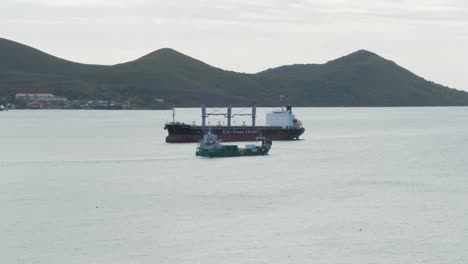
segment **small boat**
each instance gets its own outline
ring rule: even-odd
[[[272,144],[272,141],[264,137],[258,137],[256,142],[261,142],[261,144],[246,144],[244,148],[240,148],[236,145],[222,145],[220,140],[218,139],[217,135],[213,134],[209,131],[199,143],[196,152],[196,156],[211,157],[209,158],[220,157],[228,157],[251,156],[255,156],[264,155],[268,154]]]

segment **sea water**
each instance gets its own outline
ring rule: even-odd
[[[164,122],[172,120],[172,111],[81,111],[19,110],[0,113],[0,263],[62,264],[67,263],[230,263],[234,264],[253,263],[468,263],[468,108],[297,108],[293,109],[307,130],[300,140],[286,142],[274,141],[269,156],[211,159],[195,157],[196,144],[165,144]],[[176,120],[200,123],[200,109],[176,109]],[[264,114],[272,109],[260,108],[258,124],[264,124]],[[233,120],[238,124],[251,121],[237,117]],[[210,120],[212,126],[223,120]]]

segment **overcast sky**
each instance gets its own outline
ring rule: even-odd
[[[170,47],[214,66],[229,70],[251,73],[286,64],[303,63],[322,63],[361,49],[367,49],[391,60],[425,78],[454,88],[468,90],[468,0],[462,0],[247,0],[128,0],[0,0],[0,36],[29,45],[62,58],[85,63],[102,64],[113,64],[133,60],[159,48]]]

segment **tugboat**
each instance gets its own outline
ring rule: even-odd
[[[236,145],[222,145],[216,134],[212,134],[210,130],[199,143],[196,152],[196,156],[202,156],[211,158],[220,157],[228,157],[251,156],[255,156],[264,155],[268,154],[272,144],[272,141],[264,137],[258,137],[256,142],[261,142],[261,145],[257,144],[246,144],[244,148],[240,148]]]

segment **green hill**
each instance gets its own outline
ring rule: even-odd
[[[12,97],[17,93],[31,93],[46,92],[64,96],[70,99],[110,99],[118,101],[131,101],[135,108],[158,108],[174,103],[179,106],[197,106],[203,103],[213,106],[221,106],[231,103],[239,106],[248,105],[255,101],[259,106],[276,105],[280,95],[285,95],[289,102],[301,106],[410,106],[433,105],[468,105],[468,93],[452,89],[424,80],[392,62],[384,59],[368,51],[359,51],[324,64],[294,65],[280,67],[255,74],[247,74],[221,70],[171,49],[161,49],[133,61],[110,66],[81,64],[61,59],[24,45],[8,40],[0,38],[0,97]],[[153,99],[164,98],[167,104],[162,105]]]
[[[426,80],[399,66],[395,63],[368,51],[361,50],[324,64],[294,65],[284,66],[259,73],[264,82],[269,82],[272,87],[284,93],[288,92],[292,98],[296,98],[296,103],[300,105],[335,106],[408,106],[455,105],[467,105],[468,93],[443,86]]]

